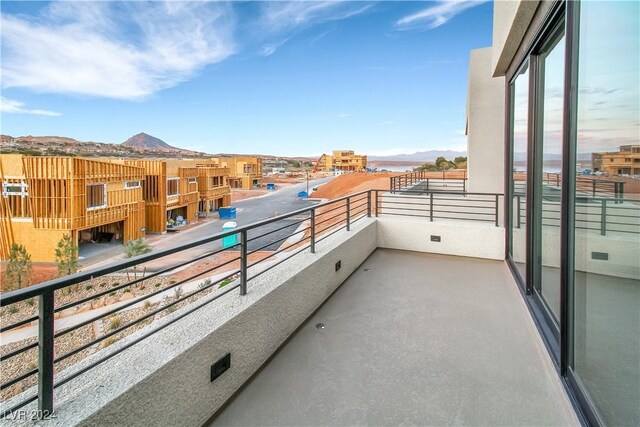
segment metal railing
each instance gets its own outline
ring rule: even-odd
[[[575,229],[595,231],[604,236],[611,232],[635,234],[640,234],[640,203],[636,200],[588,197],[577,197],[575,204]],[[561,214],[560,205],[560,196],[544,195],[542,206],[542,225],[560,227]],[[519,194],[514,194],[513,199],[514,214],[513,219],[513,227],[518,228],[525,227],[526,217],[526,196]]]
[[[457,191],[466,192],[467,186],[467,182],[466,171],[446,171],[436,172],[423,170],[390,177],[390,189],[392,192],[401,191],[408,189],[412,190],[435,191]]]
[[[246,296],[249,282],[303,251],[314,253],[319,242],[345,228],[348,232],[355,222],[373,215],[377,204],[378,190],[368,190],[250,224],[174,247],[154,252],[25,288],[1,294],[0,301],[4,317],[0,330],[2,334],[37,325],[37,332],[31,339],[21,340],[0,356],[0,360],[5,367],[15,358],[37,352],[37,363],[21,363],[22,370],[12,377],[3,376],[0,390],[5,393],[24,381],[33,381],[24,390],[35,384],[36,377],[38,391],[15,402],[6,403],[0,418],[4,418],[37,399],[39,416],[45,418],[53,413],[54,390],[207,304],[235,290]],[[58,374],[76,359],[86,357],[90,351],[110,344],[126,336],[135,329],[188,304],[187,310],[110,352],[105,352],[82,368],[58,378]],[[97,322],[110,320],[109,329],[99,336],[93,336],[85,342],[68,341],[75,346],[63,352],[61,342]],[[95,315],[76,317],[76,321],[67,321],[63,329],[56,326],[56,319],[67,313],[94,309],[95,303],[126,294],[130,296],[107,305]],[[9,324],[5,321],[12,308],[28,312],[26,316]],[[126,322],[112,320],[123,313],[130,313],[135,309],[143,312]],[[215,263],[202,263],[201,268],[192,267],[200,261],[209,261],[217,259]],[[25,393],[19,393],[2,400],[18,399]],[[217,272],[215,281],[205,278]],[[82,289],[93,289],[87,295]],[[141,292],[148,287],[152,289],[148,292]],[[107,278],[113,282],[108,287]]]
[[[585,195],[589,195],[592,197],[613,198],[621,201],[624,197],[624,181],[590,178],[590,177],[578,175],[576,178],[576,192]],[[544,184],[550,187],[560,188],[562,184],[562,175],[558,173],[548,173],[544,172],[542,178]]]
[[[501,199],[503,195],[499,193],[462,193],[455,191],[438,191],[404,190],[400,192],[389,192],[380,196],[380,206],[376,209],[386,215],[418,217],[427,219],[431,222],[438,219],[489,222],[500,227],[501,219]]]

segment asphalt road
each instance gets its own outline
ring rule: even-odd
[[[233,204],[237,209],[237,216],[232,221],[237,223],[238,227],[317,204],[319,202],[303,199],[298,199],[297,194],[301,191],[306,191],[306,182],[286,187],[264,196],[238,201]],[[269,224],[248,232],[248,252],[259,250],[272,251],[277,249],[287,238],[293,234],[303,220],[308,219],[308,213]],[[167,238],[154,243],[153,248],[155,250],[178,246],[203,237],[212,235],[221,231],[225,220],[219,220],[202,226],[178,232],[168,234]],[[198,256],[218,250],[222,247],[221,241],[216,241],[211,243],[176,254],[175,262],[163,259],[147,263],[147,271],[153,271],[174,264],[188,261]],[[320,184],[330,181],[333,177],[329,177],[309,182],[309,189]],[[229,250],[239,250],[235,248]]]

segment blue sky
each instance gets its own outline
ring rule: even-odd
[[[336,149],[351,149],[370,155],[408,153],[432,149],[466,149],[464,130],[469,50],[491,45],[492,3],[475,1],[391,2],[334,1],[276,2],[2,2],[1,42],[2,46],[2,133],[12,135],[59,135],[84,140],[118,143],[139,132],[146,132],[179,147],[211,152],[259,153],[281,155],[316,155]]]

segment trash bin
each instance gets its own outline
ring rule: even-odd
[[[275,190],[275,183],[268,183],[266,184],[267,190]]]
[[[301,198],[308,198],[308,195],[306,191],[302,191],[298,193],[298,197]]]
[[[227,248],[236,245],[238,242],[238,234],[234,234],[222,238],[222,247]],[[224,223],[222,229],[223,232],[234,230],[237,226],[236,222],[229,221]]]
[[[220,207],[218,211],[220,220],[221,219],[235,219],[236,217],[236,208],[234,207]]]

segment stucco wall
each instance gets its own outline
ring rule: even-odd
[[[446,221],[430,222],[426,219],[385,217],[379,219],[377,231],[378,235],[378,247],[385,248],[463,256],[499,260],[504,260],[504,243],[505,235],[504,228],[487,223],[465,223],[458,221]],[[441,242],[431,242],[431,235],[440,236]]]
[[[493,56],[491,64],[491,75],[496,76],[504,76],[520,44],[539,5],[540,1],[536,0],[513,0],[509,1],[495,1],[493,18],[494,22],[493,31]]]
[[[504,193],[504,146],[505,82],[503,77],[492,77],[491,72],[492,48],[484,48],[471,51],[470,61],[467,122],[468,148],[468,192],[481,192]]]
[[[240,387],[246,382],[275,351],[377,247],[376,220],[366,218],[355,223],[347,238],[341,232],[319,243],[316,254],[301,253],[248,283],[248,294],[242,298],[237,289],[202,308],[66,384],[56,391],[56,417],[46,425],[113,425],[142,426],[157,423],[168,426],[201,426]],[[227,353],[231,353],[231,368],[214,382],[210,382],[210,366]],[[138,334],[134,334],[103,351],[112,351]],[[336,273],[335,264],[339,259],[343,265]],[[73,368],[81,368],[88,361],[83,361]],[[101,356],[100,352],[87,360]],[[180,314],[181,309],[168,318]]]

